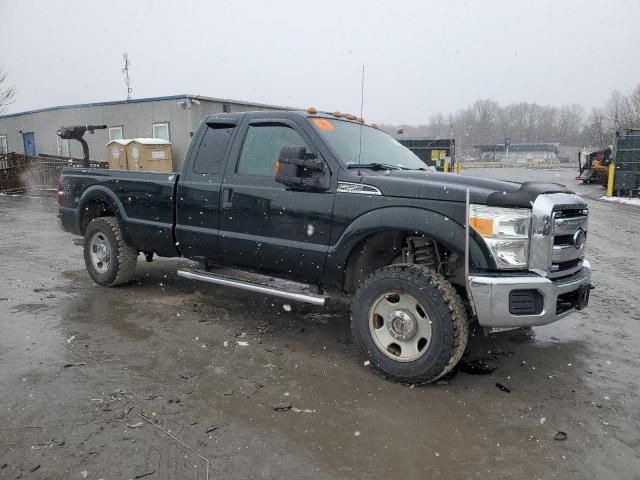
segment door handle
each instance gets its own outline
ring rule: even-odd
[[[223,188],[222,193],[222,208],[225,209],[230,208],[232,207],[232,203],[233,189],[231,188]]]

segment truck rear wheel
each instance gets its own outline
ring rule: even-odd
[[[462,357],[468,341],[468,325],[463,303],[455,288],[442,276],[424,266],[415,264],[403,264],[384,267],[371,274],[358,289],[352,303],[351,327],[354,340],[363,355],[375,370],[384,377],[401,383],[414,384],[423,384],[435,381],[455,367]]]
[[[135,270],[138,254],[137,250],[125,244],[119,224],[115,217],[100,217],[92,220],[85,231],[84,258],[87,270],[93,280],[100,285],[109,287],[128,282],[132,277]]]

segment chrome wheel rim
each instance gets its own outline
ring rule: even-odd
[[[421,358],[427,351],[431,342],[432,333],[431,322],[425,308],[412,295],[399,291],[386,292],[378,297],[369,310],[369,328],[374,342],[380,351],[388,357],[400,362],[410,362]]]
[[[111,247],[105,235],[100,232],[96,232],[91,238],[89,245],[89,250],[91,262],[93,267],[98,273],[103,274],[108,271],[111,261]]]

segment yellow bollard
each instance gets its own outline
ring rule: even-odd
[[[607,197],[612,197],[613,195],[613,187],[615,172],[615,166],[614,162],[609,164],[608,173],[607,193]]]
[[[445,172],[449,172],[449,164],[445,162],[443,167],[443,171]]]
[[[460,163],[456,163],[455,166],[455,172],[459,174],[461,173],[462,169],[462,167]]]

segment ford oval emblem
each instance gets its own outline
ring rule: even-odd
[[[586,233],[581,227],[580,229],[576,231],[573,237],[573,239],[574,247],[578,250],[582,248],[586,242]]]

